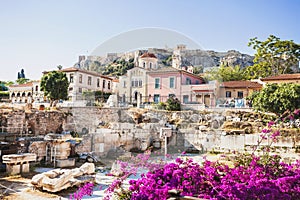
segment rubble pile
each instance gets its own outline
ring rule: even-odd
[[[70,187],[77,186],[83,183],[88,182],[93,182],[95,179],[94,172],[95,174],[95,167],[93,163],[86,163],[81,166],[82,167],[71,169],[56,169],[33,176],[31,183],[35,189],[36,188],[41,189],[50,192],[54,193],[66,189]]]

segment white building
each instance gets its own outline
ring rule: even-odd
[[[109,77],[100,74],[96,72],[86,70],[78,68],[72,67],[70,68],[62,69],[61,71],[66,73],[67,78],[70,83],[68,91],[69,100],[72,101],[82,100],[82,96],[83,92],[88,91],[100,91],[108,93],[112,93],[112,87],[113,89],[112,81],[113,79]]]
[[[129,70],[128,70],[126,74],[122,76],[120,76],[119,82],[118,93],[121,102],[136,104],[140,101],[142,102],[146,102],[148,101],[147,90],[147,77],[146,72],[153,70],[158,69],[157,57],[152,53],[147,52],[138,57],[138,61],[137,66]]]
[[[139,67],[135,67],[132,69],[128,70],[126,74],[120,77],[119,84],[119,88],[118,90],[121,103],[122,102],[137,104],[139,102],[136,102],[142,98],[144,99],[141,101],[146,101],[145,96],[147,93],[146,88],[147,90],[147,86],[146,73],[148,70]]]
[[[8,87],[9,89],[9,97],[12,103],[27,103],[40,102],[44,102],[44,94],[40,89],[40,81],[34,81],[23,84],[13,85],[12,85]]]
[[[158,67],[157,61],[158,61],[157,57],[152,53],[147,52],[143,54],[138,58],[138,67],[149,70],[157,69]]]

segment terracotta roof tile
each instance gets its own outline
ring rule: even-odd
[[[300,73],[296,73],[298,74],[283,74],[275,76],[272,76],[260,79],[263,81],[276,80],[291,80],[300,79]]]
[[[146,52],[140,56],[142,57],[140,58],[144,58],[148,57],[153,58],[158,58],[152,53]]]
[[[63,72],[78,72],[76,71],[92,75],[101,77],[105,78],[110,79],[112,80],[113,79],[109,77],[93,71],[89,71],[84,69],[73,67],[69,67],[71,68],[67,68],[60,70]],[[42,73],[46,73],[48,72],[44,72]]]
[[[227,81],[229,82],[224,82],[220,85],[221,87],[230,88],[261,88],[262,86],[262,84],[256,82],[250,81]]]
[[[33,83],[31,82],[28,83],[15,85],[11,85],[8,87],[28,87],[33,86]]]

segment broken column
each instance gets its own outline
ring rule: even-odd
[[[36,175],[32,177],[31,183],[35,188],[39,188],[49,192],[53,192],[54,193],[66,189],[70,187],[81,185],[82,183],[89,182],[93,182],[95,179],[95,165],[92,163],[84,163],[80,168],[68,169],[56,169]]]

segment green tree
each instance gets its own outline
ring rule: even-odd
[[[247,66],[249,67],[245,68],[245,72],[244,75],[246,80],[256,79],[270,76],[272,70],[270,66],[266,65],[255,64],[252,66]]]
[[[9,86],[14,84],[14,82],[12,81],[11,81],[2,82],[5,84],[5,86]]]
[[[102,102],[106,102],[108,99],[111,94],[112,96],[112,93],[99,91],[85,91],[84,90],[83,95],[85,99],[86,100],[91,103],[94,103],[95,101]]]
[[[240,68],[241,67],[237,65],[235,66],[222,66],[218,68],[217,67],[213,68],[205,73],[205,79],[208,80],[217,80],[221,82],[228,81],[244,80],[245,79],[244,70]]]
[[[113,94],[109,92],[95,91],[95,98],[97,101],[106,102],[108,99],[110,95],[111,95]]]
[[[59,65],[57,66],[58,70],[62,70],[63,66],[61,65]]]
[[[8,89],[6,85],[6,82],[0,81],[0,91],[7,91]]]
[[[199,74],[203,73],[203,66],[195,66],[193,72],[195,74]]]
[[[9,98],[9,92],[7,91],[0,91],[0,102],[4,101],[3,100],[3,99],[8,100]]]
[[[180,101],[176,98],[172,96],[170,97],[169,97],[165,104],[166,104],[166,110],[171,111],[180,111],[181,109],[181,105]]]
[[[101,67],[101,63],[98,61],[94,61],[90,63],[89,66],[89,70],[97,72],[99,72]]]
[[[168,57],[163,60],[162,59],[162,63],[166,66],[171,66],[172,64],[172,55],[169,55]]]
[[[28,82],[30,80],[26,78],[20,78],[15,81],[19,84],[24,84]]]
[[[252,106],[255,110],[267,112],[272,112],[277,114],[278,115],[283,114],[286,110],[292,111],[300,107],[300,86],[299,84],[287,83],[283,83],[281,84],[269,84],[264,87],[260,92],[254,93],[248,98],[252,101]]]
[[[21,72],[18,72],[18,76],[17,79],[24,78],[25,78],[25,76],[24,69],[21,69]]]
[[[127,61],[124,59],[114,60],[114,62],[107,65],[105,69],[102,74],[104,75],[119,76],[124,75],[127,71],[128,70],[134,68],[134,59],[132,58]]]
[[[68,97],[68,91],[69,83],[67,77],[65,73],[60,71],[53,71],[44,75],[41,80],[41,90],[44,91],[45,96],[47,96],[50,100],[50,105],[52,108],[52,105],[55,106],[55,102],[53,105],[53,102],[61,99],[66,100]]]
[[[282,40],[274,35],[270,35],[266,41],[261,41],[256,37],[251,39],[247,46],[251,46],[256,51],[254,61],[254,65],[248,69],[248,74],[249,78],[256,78],[288,73],[292,72],[292,68],[297,66],[300,59],[300,45],[293,42],[293,40]]]

